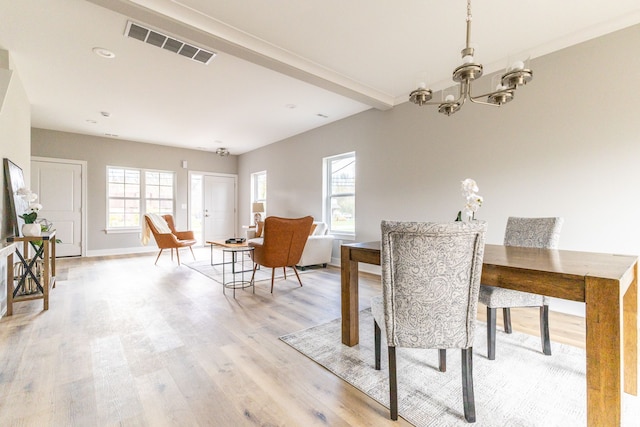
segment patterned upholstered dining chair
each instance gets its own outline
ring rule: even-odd
[[[503,308],[504,329],[506,333],[512,333],[510,307],[540,307],[540,330],[542,346],[542,350],[545,355],[551,355],[551,349],[549,331],[549,298],[545,296],[507,289],[483,285],[480,287],[479,302],[487,306],[487,337],[488,359],[495,360],[496,338],[496,309]],[[553,249],[557,249],[563,219],[559,217],[539,218],[530,218],[508,217],[504,240],[504,246],[512,246]]]
[[[482,221],[442,223],[406,222],[383,221],[381,225],[382,233],[381,265],[382,269],[382,296],[372,298],[372,312],[375,324],[375,369],[380,370],[381,329],[385,331],[389,358],[390,416],[393,421],[398,418],[396,363],[396,347],[434,349],[439,349],[440,371],[446,370],[446,349],[462,349],[462,382],[464,413],[467,422],[475,422],[475,407],[472,371],[472,349],[485,240],[486,224]]]

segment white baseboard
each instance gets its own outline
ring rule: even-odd
[[[86,257],[110,256],[119,255],[137,254],[144,253],[151,253],[158,252],[158,248],[149,246],[150,247],[139,247],[117,248],[113,249],[93,250],[87,250]]]

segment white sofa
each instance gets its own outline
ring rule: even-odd
[[[309,236],[297,267],[303,270],[308,266],[321,265],[325,267],[331,262],[331,258],[333,246],[334,236],[328,234],[328,225],[323,222],[317,221],[313,223],[316,226],[312,234]],[[247,241],[252,240],[262,242],[262,237],[255,237],[256,232],[256,228],[252,228],[247,231]]]

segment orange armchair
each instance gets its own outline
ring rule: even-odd
[[[253,254],[254,267],[251,281],[253,282],[258,264],[272,269],[271,286],[271,294],[273,292],[275,268],[282,267],[286,278],[286,267],[291,267],[295,273],[300,284],[302,286],[300,278],[295,266],[299,262],[313,223],[313,219],[311,216],[295,219],[283,218],[271,216],[265,219],[262,244],[255,242],[248,242],[248,245],[254,247]]]
[[[193,231],[176,231],[174,223],[173,216],[169,215],[155,216],[153,220],[150,215],[145,215],[145,221],[147,226],[153,235],[160,251],[156,259],[155,265],[164,249],[171,249],[171,257],[173,261],[173,251],[175,248],[178,265],[180,265],[179,248],[189,247],[195,261],[195,256],[191,247],[196,243]],[[167,229],[162,229],[165,225],[159,220],[162,219],[166,222]]]

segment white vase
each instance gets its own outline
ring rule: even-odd
[[[40,224],[36,223],[32,223],[28,224],[25,223],[22,227],[22,232],[23,236],[41,236],[41,228]]]

